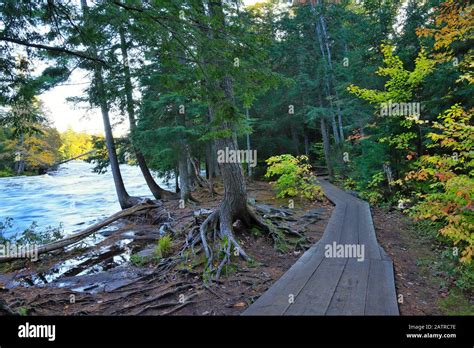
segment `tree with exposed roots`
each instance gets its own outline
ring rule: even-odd
[[[247,15],[239,12],[239,8],[230,3],[225,3],[219,0],[203,1],[188,1],[178,8],[172,4],[164,4],[158,8],[152,5],[146,7],[120,2],[113,3],[129,12],[136,21],[149,24],[150,28],[141,38],[151,52],[160,52],[159,56],[152,56],[152,71],[165,78],[165,83],[156,87],[159,93],[149,90],[144,93],[149,100],[156,105],[155,98],[165,100],[166,93],[172,96],[170,100],[178,96],[184,99],[198,101],[207,106],[207,130],[202,138],[210,142],[214,152],[211,157],[216,157],[219,151],[238,151],[237,136],[250,131],[241,107],[249,107],[257,95],[264,92],[279,82],[280,78],[272,73],[266,61],[266,53],[262,48],[267,39],[247,29],[258,25]],[[266,225],[247,203],[246,185],[241,163],[226,163],[219,163],[219,169],[224,189],[224,196],[222,202],[204,221],[200,226],[193,228],[186,244],[192,246],[200,242],[207,259],[207,272],[214,272],[217,279],[233,253],[249,261],[249,256],[238,242],[233,230],[233,223],[239,220],[248,227],[255,225],[272,235],[272,229]],[[180,154],[180,177],[187,172],[182,150],[177,150]],[[193,126],[186,121],[195,116],[187,115],[180,123],[183,130]],[[184,134],[177,142],[182,142],[186,147]],[[180,195],[186,199],[188,194],[186,190]],[[150,70],[144,69],[144,73],[150,76]],[[167,89],[164,85],[173,86]],[[164,74],[170,71],[174,74]]]
[[[208,96],[209,118],[213,127],[210,131],[215,134],[214,141],[216,151],[238,151],[237,136],[242,116],[237,109],[234,88],[234,83],[244,83],[250,74],[256,72],[240,69],[240,59],[237,55],[242,53],[238,48],[238,44],[233,46],[224,38],[237,34],[240,40],[245,41],[246,35],[238,32],[238,28],[233,28],[231,22],[235,25],[236,17],[227,20],[226,16],[232,16],[232,8],[224,7],[222,0],[217,0],[207,2],[207,7],[197,8],[202,24],[200,33],[206,36],[207,40],[200,40],[204,43],[200,48],[204,70],[214,79],[205,78],[205,91]],[[224,198],[220,204],[204,221],[200,227],[199,237],[208,261],[208,271],[216,270],[216,279],[218,279],[224,265],[228,263],[232,254],[236,254],[248,261],[250,258],[234,236],[233,229],[233,223],[238,220],[248,227],[255,225],[267,232],[272,231],[248,204],[245,180],[241,163],[223,161],[219,166],[224,188]],[[214,243],[217,235],[224,242],[220,249],[224,256],[221,260],[216,260],[213,250],[208,241],[211,235]],[[236,57],[229,62],[217,61],[211,54],[216,47],[222,52],[232,52],[229,56]],[[265,82],[270,82],[270,72],[262,69],[259,74],[253,75],[262,82],[262,89],[265,89]],[[254,45],[254,51],[246,54],[254,54],[253,59],[260,59],[258,51]],[[247,92],[256,93],[249,86]],[[218,267],[213,266],[214,261],[218,261]]]

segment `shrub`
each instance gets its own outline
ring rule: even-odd
[[[460,105],[456,104],[439,116],[441,123],[434,123],[433,127],[440,132],[427,134],[433,143],[428,146],[444,152],[448,151],[448,155],[435,154],[422,156],[418,162],[420,169],[407,174],[405,180],[410,181],[429,182],[428,192],[420,195],[421,199],[420,203],[412,209],[412,215],[417,219],[428,219],[441,222],[445,225],[438,231],[450,240],[455,248],[460,250],[461,262],[470,263],[474,252],[474,204],[473,200],[474,184],[473,173],[474,159],[472,135],[474,131],[471,121],[473,110],[465,111]]]
[[[134,265],[139,267],[144,265],[146,263],[145,258],[137,254],[134,254],[130,256],[130,262]]]
[[[474,191],[474,180],[464,175],[460,175],[452,178],[442,183],[442,188],[441,192],[430,193],[424,196],[424,200],[415,207],[412,212],[413,216],[418,219],[430,219],[433,221],[441,221],[446,224],[438,231],[444,236],[451,240],[456,247],[461,250],[461,262],[470,262],[474,251],[474,235],[472,232],[474,229],[474,210],[471,196]]]
[[[160,258],[167,257],[171,254],[173,243],[170,235],[165,235],[158,240],[158,244],[155,249],[155,255]]]
[[[306,156],[301,156],[295,157],[289,154],[286,154],[278,156],[273,156],[266,160],[268,167],[265,177],[279,176],[277,180],[271,183],[276,189],[277,193],[277,197],[281,198],[288,197],[299,197],[311,200],[322,199],[322,191],[320,186],[316,184],[316,178],[311,169],[311,165],[306,163],[308,159]]]

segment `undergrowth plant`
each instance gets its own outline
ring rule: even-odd
[[[268,166],[265,177],[269,178],[274,177],[278,177],[277,180],[271,183],[276,190],[278,198],[293,197],[298,197],[310,200],[318,200],[322,198],[322,189],[316,182],[316,176],[312,173],[312,169],[311,165],[307,163],[309,157],[305,156],[299,156],[295,157],[289,154],[285,154],[277,156],[273,156],[267,159],[266,162]]]

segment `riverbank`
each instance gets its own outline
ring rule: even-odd
[[[232,257],[231,264],[226,266],[218,283],[211,287],[205,285],[205,259],[201,255],[195,256],[190,252],[176,262],[171,262],[169,258],[157,258],[156,247],[164,224],[154,224],[146,214],[109,226],[106,233],[98,233],[86,241],[84,245],[64,253],[43,257],[40,262],[23,265],[17,264],[0,277],[0,285],[4,290],[4,296],[10,307],[19,312],[35,315],[62,314],[66,315],[87,314],[141,314],[160,315],[172,310],[174,314],[225,315],[239,314],[287,270],[301,256],[305,249],[318,240],[323,233],[333,206],[327,201],[301,205],[297,200],[294,209],[282,208],[289,201],[276,199],[268,183],[253,182],[248,185],[249,194],[265,217],[284,221],[285,226],[305,237],[286,236],[278,245],[261,231],[254,229],[248,231],[238,224],[234,226],[241,244],[253,258],[253,262],[247,262],[238,257]],[[171,254],[175,254],[184,242],[185,233],[196,220],[202,220],[210,210],[219,204],[221,196],[209,197],[207,191],[194,194],[201,204],[179,209],[177,201],[164,202],[162,210],[171,214],[171,224],[166,228],[177,233],[168,233],[172,238]],[[278,217],[284,211],[285,218]]]
[[[37,171],[25,171],[20,174],[22,175],[17,175],[13,170],[9,169],[2,169],[4,170],[0,170],[0,178],[8,178],[22,176],[35,176],[44,174]]]

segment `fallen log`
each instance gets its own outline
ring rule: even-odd
[[[80,232],[71,235],[59,240],[37,247],[37,255],[43,254],[49,252],[74,244],[97,231],[106,226],[122,218],[130,216],[140,211],[150,209],[154,209],[160,207],[158,204],[142,203],[123,210],[112,215],[106,219],[99,222],[91,226]],[[0,259],[0,263],[7,262],[20,259],[17,257],[2,256]]]

